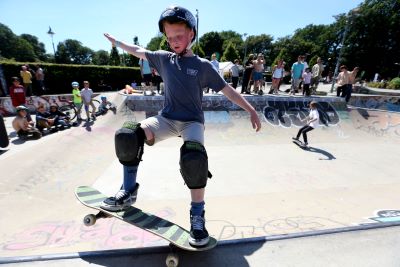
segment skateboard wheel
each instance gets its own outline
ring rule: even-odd
[[[83,220],[85,226],[91,226],[95,224],[96,220],[96,216],[92,214],[88,214],[90,215],[86,215]]]
[[[179,260],[178,255],[174,253],[170,253],[170,255],[169,253],[166,259],[166,263],[167,267],[177,267],[179,262]]]

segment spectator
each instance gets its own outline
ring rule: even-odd
[[[340,72],[337,78],[337,97],[342,96],[340,97],[345,97],[345,95],[346,89],[349,83],[349,74],[347,68],[347,66],[343,65],[340,68]]]
[[[18,77],[13,77],[11,78],[12,82],[12,86],[9,89],[10,96],[11,98],[12,104],[15,108],[21,105],[25,105],[26,103],[26,98],[24,86],[20,85],[20,81]]]
[[[22,79],[23,85],[25,89],[25,92],[27,96],[32,96],[32,75],[30,71],[28,70],[27,66],[22,66],[22,70],[20,71],[20,75]]]
[[[269,92],[269,93],[278,94],[279,92],[279,87],[281,80],[284,76],[284,63],[282,59],[279,59],[277,65],[274,66],[272,70],[272,81],[271,88]]]
[[[98,108],[98,110],[95,115],[97,116],[104,115],[109,111],[107,110],[112,110],[115,114],[116,110],[116,108],[114,104],[113,104],[109,101],[108,101],[106,96],[101,96],[101,102]]]
[[[324,67],[322,63],[322,61],[320,57],[317,58],[317,62],[312,68],[312,77],[310,86],[312,90],[312,94],[315,94],[317,90],[319,83],[319,82],[321,78],[323,70],[324,72]]]
[[[259,89],[260,90],[262,94],[262,87],[264,79],[263,80],[264,62],[264,58],[263,54],[259,53],[256,60],[253,60],[254,72],[253,70],[254,89],[254,93],[259,93]]]
[[[303,90],[302,94],[306,96],[310,96],[310,86],[312,75],[311,73],[311,69],[307,67],[305,70],[305,71],[302,76],[303,80]]]
[[[163,94],[163,92],[161,92],[161,88],[160,84],[161,86],[162,79],[158,72],[157,73],[156,69],[152,68],[152,81],[153,85],[155,85],[157,89],[157,93],[159,94]]]
[[[213,53],[211,58],[211,60],[212,58],[211,63],[217,72],[220,73],[219,70],[219,60],[218,62],[217,57],[215,53]]]
[[[245,64],[244,68],[245,68],[243,76],[242,87],[241,93],[250,94],[250,90],[248,88],[249,84],[252,74],[254,67],[252,61],[253,63],[254,55],[252,54],[250,54],[248,59]]]
[[[50,116],[53,120],[54,118],[54,124],[56,127],[60,127],[63,129],[72,127],[71,126],[70,122],[69,124],[70,119],[68,115],[58,110],[58,108],[57,104],[51,104],[50,107]]]
[[[79,83],[75,81],[71,84],[73,88],[72,92],[73,98],[73,102],[77,110],[77,120],[80,121],[82,120],[81,116],[82,100],[81,94],[79,88]]]
[[[83,85],[84,83],[84,87],[81,91],[81,95],[85,109],[87,121],[88,122],[90,121],[90,117],[91,117],[94,121],[95,117],[96,108],[92,100],[93,98],[93,93],[92,89],[89,88],[89,82],[84,80]],[[90,116],[89,110],[89,104],[92,108],[92,116]]]
[[[37,95],[41,95],[45,92],[44,81],[44,72],[40,65],[36,65],[36,71],[35,75],[37,84]]]
[[[51,129],[53,125],[54,126],[55,119],[54,118],[50,118],[51,116],[52,115],[48,112],[46,110],[45,106],[42,104],[41,103],[37,109],[36,116],[36,126],[43,134],[43,130],[46,128],[49,131],[56,132],[54,131],[58,131],[54,127],[52,131]]]
[[[353,84],[355,84],[357,75],[359,70],[359,67],[356,67],[352,70],[354,71],[349,72],[349,76],[348,83],[345,89],[347,90],[344,92],[344,96],[347,103],[348,103],[351,97],[352,92],[353,88]]]
[[[236,89],[238,84],[239,78],[239,60],[237,59],[235,59],[234,64],[231,68],[230,71],[232,79],[232,87]]]
[[[293,64],[291,70],[292,79],[291,90],[289,94],[290,95],[295,95],[296,91],[299,86],[300,81],[301,81],[304,68],[304,66],[302,62],[302,55],[298,56],[298,61],[294,63]]]
[[[32,125],[34,125],[34,122],[27,116],[28,114],[28,109],[24,106],[21,105],[16,108],[17,111],[17,115],[12,122],[12,125],[15,130],[16,131],[19,138],[28,139],[40,139],[42,135],[40,131]]]
[[[139,59],[140,70],[141,72],[141,76],[146,86],[150,86],[151,84],[152,76],[152,72],[149,63],[146,59]]]

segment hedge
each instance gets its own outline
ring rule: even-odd
[[[130,84],[134,81],[139,83],[142,79],[140,73],[140,69],[136,67],[103,66],[85,65],[57,64],[45,63],[40,63],[40,65],[44,71],[45,75],[45,86],[48,90],[45,94],[59,94],[72,93],[71,81],[77,81],[80,83],[80,87],[83,87],[83,81],[86,80],[90,82],[90,87],[95,91],[102,91],[106,88],[99,86],[101,80],[107,85],[109,85],[111,90],[118,90],[124,88],[126,84]],[[33,70],[36,70],[35,66],[37,63],[16,62],[0,61],[3,68],[5,78],[8,86],[11,84],[10,78],[14,76],[19,77],[20,70],[22,65],[29,64]]]

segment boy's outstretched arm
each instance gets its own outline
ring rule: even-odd
[[[253,129],[254,129],[258,132],[261,128],[261,123],[257,114],[254,108],[250,105],[248,101],[244,99],[244,97],[237,92],[236,92],[234,88],[227,84],[221,91],[229,100],[238,105],[245,110],[250,113],[250,118],[252,125]]]
[[[117,41],[115,37],[107,33],[105,33],[104,36],[111,42],[113,46],[115,46],[119,47],[129,53],[141,59],[146,59],[145,53],[149,50],[147,50],[139,46],[131,44],[126,44],[125,42]]]

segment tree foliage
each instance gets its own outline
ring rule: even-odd
[[[63,42],[61,42],[57,45],[56,58],[57,63],[72,64],[83,64],[83,65],[92,63],[92,58],[94,51],[89,48],[82,45],[78,40],[68,39]]]
[[[225,50],[224,49],[224,53],[221,58],[221,61],[229,61],[234,62],[235,59],[239,59],[239,54],[235,47],[235,45],[231,42],[229,42]]]
[[[109,60],[109,65],[116,66],[120,66],[121,63],[121,59],[117,48],[116,47],[112,47]]]

